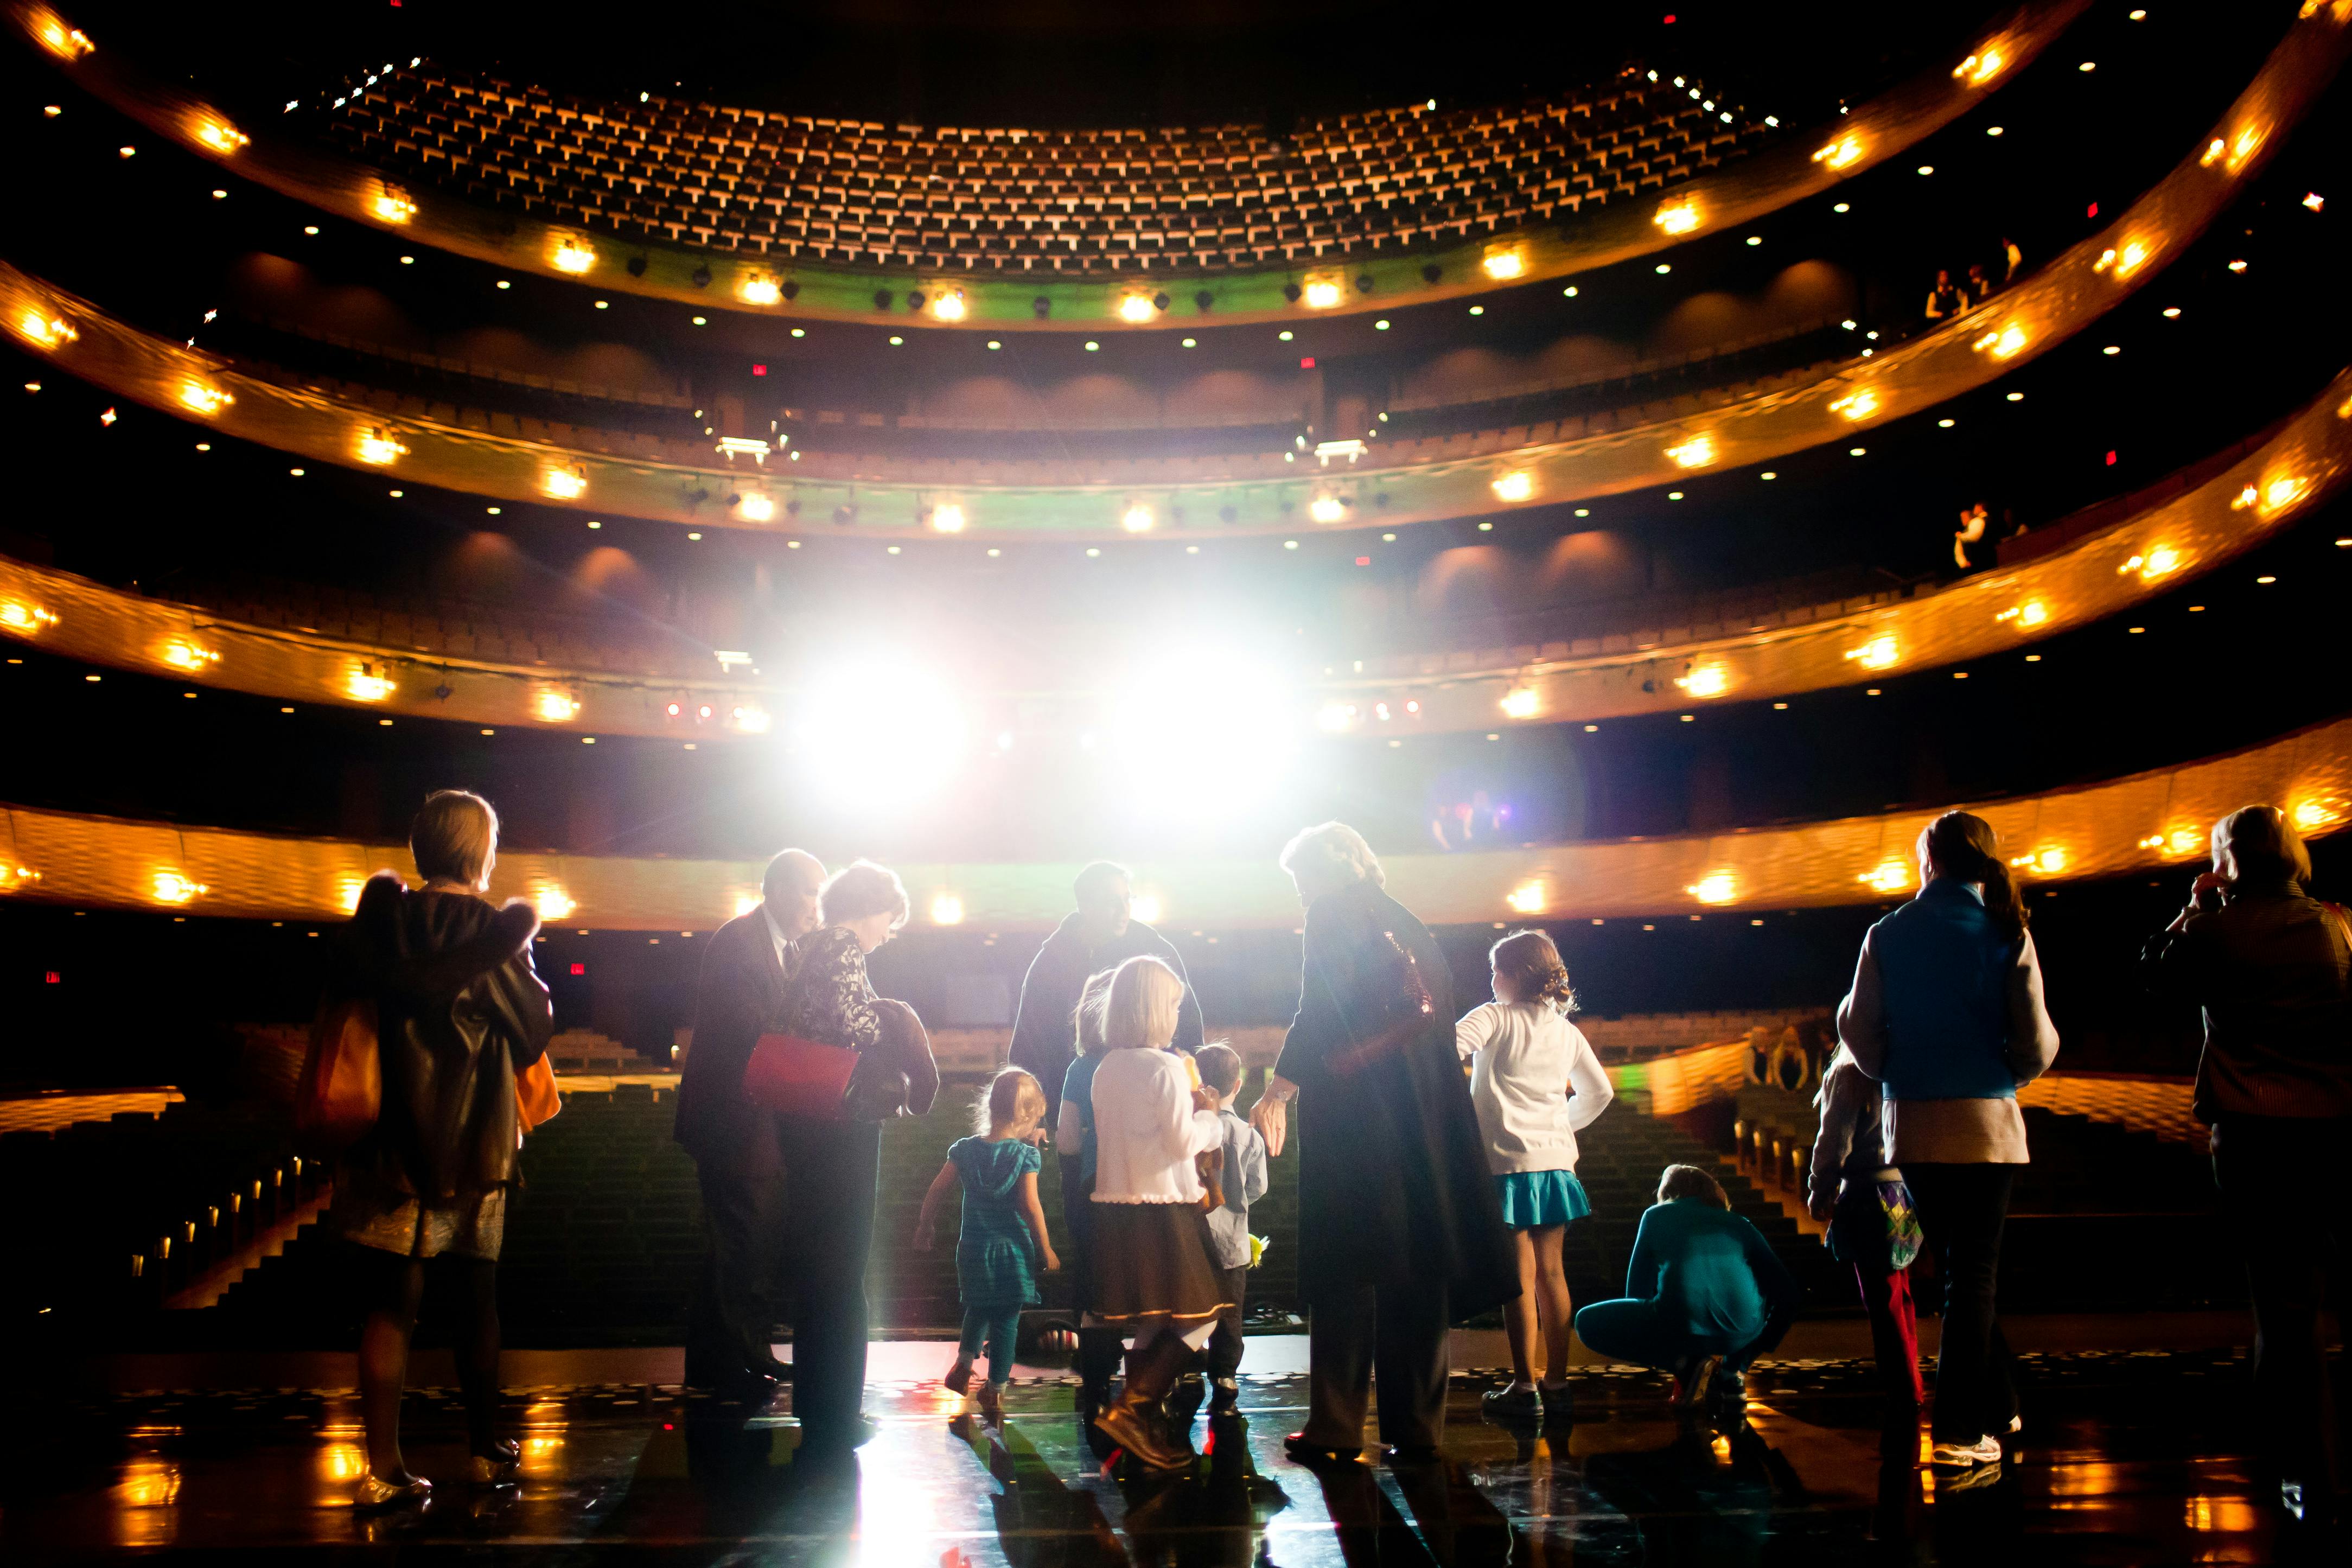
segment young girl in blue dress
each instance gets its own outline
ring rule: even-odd
[[[978,1108],[977,1125],[984,1131],[952,1144],[922,1204],[914,1237],[917,1248],[929,1251],[934,1243],[938,1207],[954,1187],[963,1188],[957,1267],[964,1318],[957,1359],[942,1383],[958,1395],[969,1392],[976,1357],[985,1349],[989,1377],[979,1396],[983,1413],[992,1419],[1001,1415],[1003,1394],[1011,1376],[1021,1310],[1040,1301],[1036,1274],[1059,1270],[1038,1194],[1039,1148],[1047,1103],[1038,1080],[1024,1070],[1010,1068],[997,1074]]]
[[[1613,1089],[1591,1046],[1568,1018],[1576,1005],[1568,973],[1551,939],[1538,930],[1509,933],[1490,950],[1494,1002],[1474,1009],[1457,1023],[1457,1051],[1472,1067],[1472,1097],[1507,1224],[1514,1233],[1521,1289],[1504,1308],[1515,1381],[1485,1397],[1489,1411],[1527,1415],[1565,1410],[1572,1304],[1564,1272],[1564,1226],[1590,1213],[1590,1203],[1574,1172],[1578,1158],[1576,1133],[1597,1118],[1613,1099]],[[1536,1340],[1539,1324],[1545,1354],[1545,1378],[1536,1383]]]

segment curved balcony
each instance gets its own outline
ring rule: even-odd
[[[188,150],[319,209],[497,265],[700,306],[807,319],[867,320],[890,310],[945,329],[1067,331],[1180,328],[1207,313],[1229,322],[1392,309],[1611,266],[1785,207],[1897,156],[2003,86],[2088,7],[2088,0],[2035,0],[2003,17],[1940,66],[1817,131],[1707,174],[1744,138],[1736,111],[1654,72],[1564,100],[1448,114],[1409,109],[1320,123],[1277,145],[1262,128],[1233,127],[1178,138],[1139,130],[1069,133],[894,128],[671,102],[598,103],[386,66],[356,96],[333,102],[327,134],[308,142],[228,115],[95,47],[47,5],[12,5],[19,26],[89,92]]]
[[[1174,531],[1211,538],[1355,527],[1387,528],[1622,493],[1703,471],[1754,464],[1857,434],[1983,385],[2064,342],[2148,281],[2220,215],[2328,86],[2352,43],[2352,11],[2316,7],[2296,20],[2242,95],[2181,163],[2112,223],[2007,292],[1892,350],[1808,381],[1666,419],[1619,427],[1601,418],[1562,419],[1535,429],[1381,447],[1377,467],[1327,468],[1227,458],[1077,464],[1077,475],[1049,463],[908,462],[886,474],[859,473],[854,460],[756,454],[731,467],[656,458],[657,437],[608,452],[559,442],[459,428],[273,384],[136,329],[18,270],[0,264],[0,309],[21,339],[69,372],[152,406],[292,454],[386,472],[471,493],[691,524],[790,531],[823,523],[896,538],[937,531],[1113,539]]]
[[[2026,558],[1922,595],[1764,606],[1747,595],[1725,599],[1740,629],[1665,628],[1400,658],[1361,675],[1302,686],[1297,721],[1339,734],[1437,733],[1628,717],[1724,702],[1779,699],[1999,654],[2115,616],[2253,550],[2313,514],[2352,478],[2352,370],[2346,370],[2267,437],[2032,537],[2055,541]],[[371,638],[351,620],[339,637],[281,615],[274,626],[120,591],[69,574],[0,558],[0,634],[62,657],[289,700],[331,703],[488,726],[549,727],[592,734],[728,737],[765,735],[798,700],[784,685],[720,673],[744,655],[717,656],[684,637],[626,642],[544,616],[507,616],[500,626],[478,610],[400,617],[399,637],[380,612]]]
[[[1906,812],[1724,834],[1384,859],[1388,889],[1433,926],[1524,920],[1755,918],[1748,911],[1873,903],[1901,896],[1916,886],[1913,843],[1933,814]],[[373,870],[410,866],[404,845],[294,837],[0,806],[0,895],[65,905],[228,918],[330,921],[346,916]],[[2021,879],[2034,884],[2142,872],[2203,856],[2210,824],[2252,799],[2279,803],[2312,837],[2339,830],[2352,816],[2352,719],[2336,719],[2234,753],[2041,795],[1969,805],[1993,825]],[[491,896],[529,899],[549,923],[583,931],[706,931],[756,903],[761,863],[538,854],[501,849]],[[1066,911],[1073,865],[900,865],[919,921],[992,929],[1050,929]],[[1171,922],[1225,930],[1294,927],[1297,904],[1269,848],[1252,861],[1190,860],[1137,866],[1136,881]]]

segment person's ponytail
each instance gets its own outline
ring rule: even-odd
[[[2015,876],[1999,854],[1998,838],[1989,822],[1969,813],[1951,810],[1934,820],[1920,836],[1923,857],[1937,874],[1981,886],[1985,910],[2003,935],[2013,943],[2023,942],[2028,916]]]
[[[1541,931],[1524,930],[1508,934],[1490,949],[1490,962],[1496,975],[1509,977],[1523,1001],[1547,1004],[1563,1015],[1574,1014],[1579,1005],[1570,977],[1552,939]]]

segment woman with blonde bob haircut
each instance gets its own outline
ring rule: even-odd
[[[2343,908],[2310,898],[2311,858],[2290,816],[2273,805],[2254,804],[2221,817],[2211,831],[2211,866],[2194,879],[2187,908],[2143,950],[2142,969],[2153,989],[2202,1007],[2204,1040],[2194,1091],[2194,1112],[2210,1126],[2214,1173],[2223,1205],[2246,1248],[2256,1333],[2255,1393],[2280,1477],[2282,1503],[2298,1517],[2327,1511],[2341,1502],[2336,1426],[2317,1310],[2326,1294],[2328,1247],[2309,1235],[2315,1219],[2342,1251],[2352,1246],[2338,1204],[2294,1202],[2291,1194],[2328,1193],[2340,1184],[2343,1150],[2352,1139],[2352,936]]]
[[[1158,1416],[1165,1394],[1213,1333],[1219,1315],[1232,1306],[1213,1263],[1196,1154],[1223,1146],[1223,1128],[1211,1096],[1197,1087],[1187,1059],[1170,1050],[1186,986],[1174,971],[1156,958],[1135,956],[1115,970],[1105,1004],[1102,1055],[1091,1085],[1097,1157],[1094,1192],[1093,1311],[1104,1323],[1133,1334],[1122,1392],[1094,1423],[1105,1438],[1154,1469],[1176,1469],[1193,1461],[1189,1441],[1164,1429]]]

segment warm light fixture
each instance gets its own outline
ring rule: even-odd
[[[740,284],[738,289],[739,298],[748,304],[763,307],[779,304],[782,298],[781,285],[775,279],[762,275],[755,275],[745,279]]]
[[[2067,858],[2063,850],[2053,847],[2046,847],[2038,851],[2011,858],[2010,864],[2013,867],[2049,875],[2055,874],[2063,869],[2067,863]]]
[[[1506,248],[1491,251],[1485,256],[1482,265],[1489,278],[1500,281],[1517,279],[1525,272],[1525,258],[1517,248]]]
[[[1138,891],[1130,899],[1129,914],[1132,920],[1150,926],[1162,919],[1163,908],[1161,900],[1156,893]]]
[[[772,500],[764,494],[745,493],[740,508],[741,517],[748,521],[765,522],[772,520],[775,509]]]
[[[534,699],[533,710],[536,717],[546,722],[568,722],[579,714],[581,704],[566,692],[551,689],[540,691]]]
[[[2003,610],[1995,616],[1998,623],[2014,621],[2022,626],[2035,626],[2045,623],[2048,618],[2048,610],[2042,602],[2035,600]]]
[[[730,712],[730,721],[738,731],[743,733],[755,735],[767,733],[772,725],[771,716],[763,710],[752,704],[732,706]]]
[[[2225,165],[2228,172],[2234,174],[2240,170],[2264,141],[2267,131],[2263,127],[2250,124],[2242,128],[2231,143]]]
[[[387,433],[378,428],[371,428],[362,431],[357,443],[357,453],[362,462],[378,466],[388,465],[409,450]]]
[[[1812,161],[1822,163],[1832,170],[1841,170],[1852,164],[1863,155],[1864,149],[1859,138],[1849,135],[1819,149],[1812,155]]]
[[[551,263],[559,272],[577,276],[590,271],[596,262],[596,254],[592,247],[573,237],[567,236],[561,238],[550,257]]]
[[[2004,360],[2014,356],[2027,342],[2026,335],[2020,325],[2011,323],[2000,329],[1988,332],[1975,342],[1972,347],[1980,352],[1989,351],[1997,358]]]
[[[1700,902],[1711,905],[1727,904],[1734,900],[1737,894],[1737,884],[1733,874],[1727,870],[1712,871],[1695,884],[1686,887],[1685,890]]]
[[[962,531],[966,525],[966,514],[959,504],[944,503],[933,507],[929,522],[934,531],[944,533],[955,533]]]
[[[372,198],[371,210],[380,221],[396,225],[404,225],[414,217],[418,210],[415,202],[403,191],[387,186]]]
[[[2302,477],[2283,477],[2271,481],[2263,488],[2261,506],[2265,513],[2280,510],[2299,501],[2309,490],[2311,481]]]
[[[935,896],[930,904],[929,915],[932,924],[942,926],[961,925],[965,916],[964,906],[960,898],[951,893],[943,892]]]
[[[1678,466],[1685,468],[1696,468],[1711,465],[1716,461],[1717,454],[1711,436],[1701,434],[1679,445],[1666,449],[1666,455]]]
[[[1335,308],[1342,302],[1343,291],[1340,284],[1331,279],[1323,279],[1311,280],[1304,287],[1303,300],[1308,308],[1320,310]]]
[[[80,29],[69,27],[53,13],[38,11],[33,15],[34,30],[41,44],[53,54],[68,61],[77,60],[94,51],[94,44]]]
[[[181,669],[195,672],[206,670],[221,659],[220,653],[184,640],[175,639],[165,644],[160,652],[163,661]]]
[[[26,310],[18,318],[17,328],[19,333],[37,347],[50,349],[76,340],[79,332],[69,323],[61,318],[49,317],[37,310]]]
[[[250,138],[226,121],[209,118],[200,121],[196,129],[196,138],[209,148],[224,155],[232,154],[249,143]]]
[[[1980,54],[1970,54],[1950,73],[1955,79],[1965,79],[1970,86],[1981,86],[2000,71],[2005,62],[2003,55],[1989,49]]]
[[[1839,414],[1849,421],[1859,422],[1870,417],[1879,410],[1879,398],[1874,389],[1866,387],[1858,389],[1829,404],[1832,412]]]
[[[1140,533],[1148,531],[1154,526],[1155,519],[1151,510],[1148,506],[1139,503],[1127,508],[1120,520],[1123,530],[1130,533]]]
[[[531,902],[542,921],[562,920],[572,916],[579,906],[558,884],[541,882],[531,889]]]
[[[1153,320],[1157,313],[1150,296],[1140,292],[1129,292],[1122,296],[1116,310],[1120,319],[1130,323],[1139,324]]]
[[[34,636],[58,620],[55,614],[41,606],[11,599],[0,601],[0,629],[20,636]]]
[[[1513,470],[1496,477],[1491,483],[1490,488],[1496,498],[1507,502],[1517,502],[1529,500],[1534,492],[1534,482],[1532,474],[1526,470]]]
[[[152,884],[153,897],[157,901],[171,905],[186,905],[209,890],[206,885],[194,881],[177,870],[157,870],[153,875]]]
[[[576,470],[559,468],[549,468],[542,475],[542,488],[549,496],[562,500],[572,500],[581,498],[588,488],[584,474]]]
[[[2293,807],[2293,816],[2298,827],[2306,831],[2325,826],[2336,820],[2339,814],[2326,804],[2316,800],[2305,800]]]
[[[2160,545],[2129,557],[2117,568],[2117,575],[2137,574],[2143,581],[2152,581],[2176,571],[2182,563],[2180,553],[2172,547]]]
[[[1875,890],[1884,893],[1902,892],[1911,885],[1912,868],[1901,859],[1890,858],[1871,870],[1861,874],[1856,879]]]
[[[1876,637],[1857,648],[1847,650],[1843,657],[1859,663],[1866,668],[1882,669],[1892,666],[1899,660],[1899,646],[1896,638],[1890,634]]]
[[[1663,205],[1654,216],[1653,223],[1669,236],[1687,234],[1700,226],[1701,214],[1694,203],[1685,198]]]
[[[1499,706],[1502,712],[1507,717],[1515,719],[1530,719],[1539,711],[1539,700],[1537,693],[1532,688],[1519,687],[1509,691],[1500,700]]]
[[[1343,520],[1346,514],[1345,503],[1339,497],[1327,495],[1316,498],[1309,505],[1309,516],[1318,523],[1336,523]]]
[[[1542,913],[1547,906],[1547,896],[1543,884],[1531,881],[1519,886],[1509,892],[1505,900],[1507,907],[1515,912],[1525,915],[1531,915]]]
[[[346,679],[346,692],[355,700],[368,702],[382,701],[396,689],[394,682],[371,664],[362,663]]]
[[[231,395],[201,382],[192,380],[183,384],[179,395],[181,403],[193,412],[208,416],[217,413],[235,400]]]
[[[964,292],[961,289],[941,289],[933,293],[929,307],[931,314],[940,321],[957,321],[966,319],[967,306]]]
[[[1677,678],[1675,683],[1696,698],[1713,698],[1722,695],[1728,688],[1727,669],[1723,664],[1716,663],[1694,667],[1686,675]]]
[[[1318,711],[1317,723],[1318,728],[1329,732],[1338,732],[1348,728],[1357,719],[1359,710],[1355,704],[1328,703]]]

